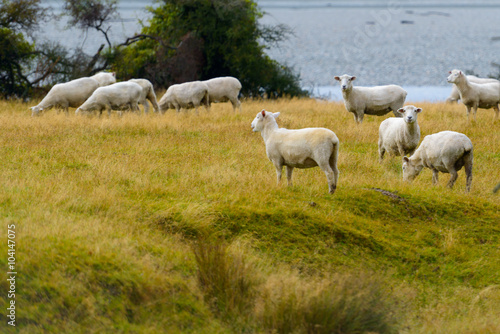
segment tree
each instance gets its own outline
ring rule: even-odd
[[[70,17],[69,25],[77,25],[80,29],[87,30],[93,28],[103,33],[110,49],[112,46],[108,36],[108,32],[111,27],[110,25],[105,26],[109,21],[111,19],[117,16],[117,0],[106,0],[102,1],[98,0],[65,0],[64,9],[65,13]]]
[[[290,31],[284,26],[269,27],[260,25],[257,20],[263,16],[253,0],[162,0],[160,6],[149,9],[153,15],[148,26],[143,27],[142,34],[115,48],[108,54],[108,58],[120,77],[124,79],[135,76],[146,77],[158,85],[165,87],[178,82],[210,78],[229,75],[237,77],[242,83],[244,94],[255,96],[265,94],[269,96],[296,95],[305,95],[299,84],[299,77],[289,68],[271,59],[265,52],[267,47],[286,38]]]
[[[5,0],[1,0],[0,5],[0,94],[7,96],[27,96],[31,83],[24,69],[31,63],[35,56],[35,50],[34,45],[27,40],[22,32],[31,33],[38,25],[39,21],[46,17],[46,12],[40,5],[40,0],[19,0],[13,1]]]
[[[48,43],[36,44],[32,34],[39,25],[50,18],[50,12],[41,6],[41,0],[0,0],[0,96],[26,98],[31,95],[36,88],[44,86],[51,86],[56,83],[66,81],[89,74],[98,70],[95,66],[99,59],[99,53],[104,46],[98,51],[98,55],[94,57],[87,55],[77,48],[72,53],[58,43]]]

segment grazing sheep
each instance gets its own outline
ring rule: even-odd
[[[149,100],[153,106],[155,112],[159,112],[159,108],[154,90],[154,88],[150,81],[146,79],[130,79],[129,82],[132,82],[137,84],[141,86],[142,88],[142,93],[138,103],[142,104],[144,107],[144,113],[149,113],[149,103],[146,101]]]
[[[362,123],[365,114],[381,116],[386,114],[392,110],[396,117],[401,117],[397,110],[403,107],[407,93],[404,89],[396,85],[390,85],[370,87],[354,87],[352,83],[357,77],[345,74],[341,76],[334,76],[335,80],[339,81],[342,91],[345,106],[348,111],[354,114],[354,118],[357,123]]]
[[[476,76],[472,75],[468,75],[466,76],[469,81],[470,82],[480,84],[484,83],[499,82],[498,80],[490,78],[480,78]],[[449,97],[446,100],[447,103],[451,103],[458,102],[459,99],[460,101],[460,93],[457,88],[456,85],[452,85],[452,90]]]
[[[433,172],[433,183],[438,183],[438,172],[447,173],[451,174],[448,184],[448,188],[452,188],[458,176],[457,172],[463,167],[465,167],[466,179],[466,192],[470,191],[472,179],[473,153],[473,146],[470,140],[466,135],[452,131],[442,131],[425,137],[420,145],[412,156],[403,158],[403,179],[406,181],[412,181],[421,171],[425,167],[430,168]]]
[[[469,81],[462,71],[456,69],[449,72],[450,74],[447,79],[448,83],[453,83],[458,89],[462,103],[466,106],[467,114],[467,118],[469,119],[471,107],[473,110],[474,121],[476,118],[476,113],[478,108],[482,108],[486,109],[493,108],[495,112],[495,119],[498,119],[499,109],[498,105],[500,102],[500,82],[496,82],[477,84]]]
[[[159,107],[162,112],[166,111],[167,109],[174,108],[179,112],[181,108],[195,108],[195,111],[198,112],[198,107],[204,103],[206,109],[209,110],[209,100],[208,87],[204,82],[198,81],[193,81],[180,84],[175,84],[170,86],[159,102]]]
[[[417,120],[418,113],[419,113],[423,110],[412,105],[409,105],[397,110],[398,112],[403,114],[403,118],[388,118],[381,123],[379,129],[379,138],[378,145],[380,162],[382,162],[384,155],[386,151],[395,155],[403,156],[407,154],[411,155],[415,150],[420,140],[420,129]]]
[[[115,72],[100,72],[90,77],[91,78],[97,80],[99,84],[99,87],[102,87],[110,85],[114,83],[116,83],[116,76]]]
[[[308,168],[319,166],[326,175],[329,187],[329,191],[332,195],[336,190],[339,172],[337,168],[337,162],[339,145],[339,141],[335,133],[328,129],[324,128],[309,128],[294,130],[279,128],[276,119],[280,113],[274,113],[263,110],[257,114],[251,125],[254,132],[260,132],[265,142],[267,156],[273,163],[276,169],[278,183],[280,182],[283,166],[286,166],[288,185],[292,185],[292,173],[294,168]]]
[[[242,86],[238,79],[231,77],[219,77],[204,81],[207,84],[209,93],[209,103],[216,102],[224,102],[231,101],[233,108],[233,113],[236,109],[238,107],[241,113],[241,103],[238,98]]]
[[[45,97],[37,106],[31,107],[32,116],[38,115],[41,111],[48,110],[54,107],[62,109],[67,113],[69,107],[76,108],[86,101],[96,89],[116,82],[115,73],[101,72],[89,77],[84,77],[67,82],[54,85]]]
[[[143,90],[142,87],[135,83],[131,82],[121,82],[96,89],[92,95],[76,110],[76,114],[83,111],[89,112],[97,110],[101,114],[105,108],[110,116],[111,110],[121,110],[127,107],[134,111],[139,111],[138,103]]]
[[[77,79],[67,82],[54,85],[38,105],[31,107],[32,116],[38,115],[42,111],[48,110],[54,107],[62,109],[67,113],[69,107],[75,108],[81,105],[100,86],[97,80],[86,77],[84,78]]]

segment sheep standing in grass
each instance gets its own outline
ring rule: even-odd
[[[69,107],[76,108],[85,102],[97,88],[109,85],[116,82],[115,73],[101,72],[93,76],[76,79],[68,82],[54,85],[45,97],[37,106],[31,107],[32,116],[38,115],[41,111],[48,110],[54,107],[62,109],[67,113]]]
[[[421,171],[424,167],[429,168],[433,171],[433,182],[435,185],[438,181],[438,172],[451,174],[448,184],[448,188],[452,188],[458,176],[457,172],[463,167],[465,168],[466,178],[466,192],[470,191],[472,179],[473,153],[473,146],[471,141],[466,135],[452,131],[444,131],[431,135],[425,136],[421,144],[412,156],[403,158],[403,179],[406,181],[412,181]]]
[[[75,112],[77,114],[83,111],[89,112],[94,111],[98,111],[101,115],[103,110],[107,110],[109,115],[111,114],[111,110],[120,110],[120,114],[124,107],[137,112],[139,111],[138,103],[142,93],[142,87],[135,83],[131,82],[120,82],[107,86],[98,88],[94,92]]]
[[[208,87],[204,82],[198,81],[193,81],[180,84],[175,84],[170,86],[162,97],[159,102],[159,107],[162,112],[166,111],[167,109],[174,108],[179,112],[183,108],[195,108],[195,111],[198,112],[198,107],[203,104],[208,111],[209,109],[209,100]]]
[[[403,118],[388,118],[382,122],[379,128],[379,139],[378,144],[380,161],[382,162],[385,152],[387,152],[396,155],[403,156],[407,154],[411,155],[415,150],[420,140],[420,129],[417,120],[417,116],[423,110],[412,105],[410,105],[398,110],[403,116]]]
[[[241,111],[241,103],[238,98],[242,86],[239,80],[233,77],[219,77],[204,81],[203,82],[207,84],[209,95],[209,105],[213,102],[224,102],[231,101],[233,108],[233,113],[238,106],[240,113]]]
[[[276,119],[280,113],[274,113],[263,110],[257,114],[251,125],[254,132],[260,132],[264,140],[266,148],[266,154],[275,166],[277,174],[277,181],[280,182],[283,166],[286,166],[288,185],[292,185],[292,173],[294,168],[308,168],[319,166],[326,175],[329,187],[329,191],[332,195],[336,190],[339,172],[337,168],[339,141],[335,133],[328,129],[324,128],[309,128],[294,130],[279,128]]]
[[[142,93],[138,102],[144,106],[144,113],[149,113],[149,103],[146,101],[149,100],[153,106],[154,111],[157,112],[159,111],[159,108],[154,90],[154,88],[150,81],[146,79],[130,79],[129,82],[132,82],[137,84],[141,86],[142,88]]]
[[[404,89],[396,85],[390,85],[370,87],[354,87],[352,83],[357,77],[345,74],[341,76],[334,76],[335,80],[339,81],[341,88],[345,106],[348,111],[354,114],[354,118],[357,123],[362,123],[365,114],[381,116],[386,114],[392,110],[396,117],[402,117],[397,112],[404,104],[407,93]]]
[[[474,83],[478,84],[499,82],[498,80],[490,78],[480,78],[476,76],[472,75],[467,75],[466,78],[467,76],[468,81]],[[460,93],[456,85],[452,85],[452,90],[449,97],[446,100],[447,103],[451,103],[458,102],[459,99],[460,101]]]
[[[462,71],[456,69],[449,72],[450,74],[447,79],[448,83],[453,83],[459,91],[462,102],[466,107],[467,113],[467,118],[469,119],[471,108],[473,109],[473,118],[476,119],[476,113],[478,108],[482,108],[486,109],[493,108],[495,112],[495,119],[498,119],[499,109],[498,105],[500,102],[500,82],[496,82],[477,84],[469,81]]]

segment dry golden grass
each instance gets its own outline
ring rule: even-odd
[[[448,176],[441,174],[439,184],[433,187],[430,170],[426,170],[410,185],[401,180],[401,157],[388,157],[379,165],[377,149],[378,126],[385,117],[366,116],[363,125],[357,125],[342,104],[306,99],[283,99],[274,101],[243,101],[242,113],[233,113],[230,104],[214,104],[209,114],[201,107],[199,113],[170,111],[163,115],[81,116],[58,114],[52,109],[39,117],[30,117],[29,104],[0,100],[0,144],[1,167],[0,216],[4,225],[15,223],[18,233],[19,270],[27,277],[20,298],[24,305],[19,311],[20,330],[26,333],[49,332],[119,332],[188,332],[231,332],[232,328],[212,314],[196,277],[197,265],[187,241],[208,233],[230,239],[236,236],[247,240],[259,258],[271,268],[291,267],[301,273],[291,279],[306,287],[315,277],[344,271],[392,269],[395,287],[403,285],[411,291],[413,308],[403,326],[406,333],[447,333],[446,328],[452,328],[452,333],[492,333],[500,331],[497,302],[500,294],[497,288],[500,252],[498,245],[500,195],[491,192],[500,179],[500,121],[493,122],[493,110],[479,110],[476,122],[468,123],[463,105],[414,103],[423,110],[418,119],[423,136],[445,129],[465,133],[474,143],[473,191],[466,193],[463,169],[453,189],[445,188]],[[318,169],[294,170],[294,187],[286,188],[286,181],[277,186],[274,168],[265,155],[265,147],[260,134],[251,132],[250,123],[262,108],[281,113],[277,124],[286,128],[326,127],[334,131],[340,140],[339,165],[340,174],[337,192],[329,196],[325,175]],[[271,274],[260,268],[267,291],[277,288],[287,272]],[[371,189],[384,189],[403,198],[403,203]],[[309,292],[322,286],[313,284]]]

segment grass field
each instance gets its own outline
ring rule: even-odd
[[[380,165],[377,152],[378,126],[384,117],[367,116],[359,127],[342,104],[304,99],[285,99],[274,101],[243,101],[241,113],[233,113],[230,104],[215,104],[209,114],[204,110],[175,113],[102,117],[58,114],[52,110],[39,117],[30,117],[27,104],[0,100],[0,210],[3,254],[0,258],[1,267],[7,270],[7,225],[16,225],[16,333],[443,333],[500,333],[500,194],[491,192],[500,179],[500,121],[493,122],[493,110],[479,110],[476,123],[467,123],[463,105],[417,103],[423,110],[418,119],[423,136],[447,129],[465,133],[474,143],[473,191],[466,193],[463,169],[453,189],[445,188],[448,176],[441,173],[439,185],[432,186],[432,173],[425,169],[412,184],[402,182],[401,157],[389,157]],[[286,128],[326,127],[334,131],[340,140],[338,191],[329,196],[326,178],[319,168],[294,171],[294,186],[277,185],[274,167],[266,157],[263,139],[249,127],[252,120],[261,109],[281,113],[277,124]],[[4,278],[0,282],[2,310],[7,310],[9,284]],[[0,332],[15,332],[4,317]]]

